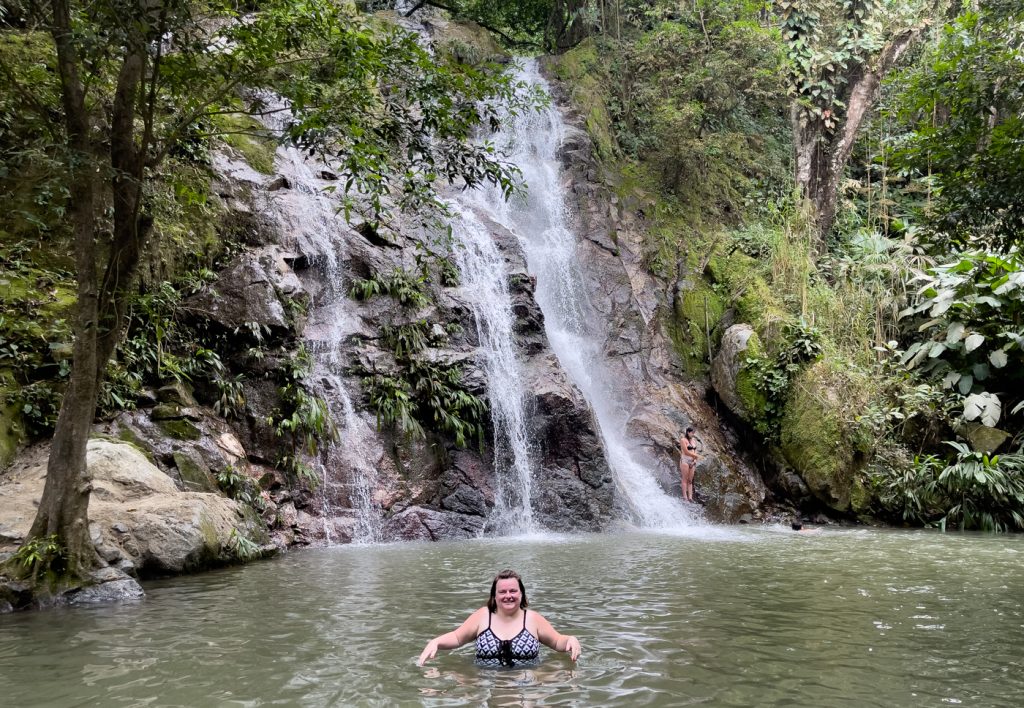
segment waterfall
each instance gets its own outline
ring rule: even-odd
[[[607,458],[631,523],[647,528],[671,528],[693,524],[695,519],[682,503],[664,492],[629,441],[626,431],[628,416],[625,398],[613,383],[617,380],[601,350],[605,332],[585,290],[576,249],[576,243],[560,177],[560,164],[557,154],[567,131],[558,109],[551,106],[540,112],[526,112],[507,122],[494,139],[506,157],[521,168],[528,188],[528,197],[505,202],[498,190],[475,190],[467,197],[479,209],[518,236],[524,246],[529,270],[537,278],[536,299],[543,312],[547,336],[559,362],[595,412]],[[548,89],[546,82],[540,75],[534,60],[519,70],[519,79]]]
[[[465,191],[453,203],[452,235],[454,240],[454,252],[461,274],[461,292],[472,308],[480,343],[479,354],[483,361],[487,379],[487,391],[494,431],[494,462],[497,482],[496,507],[488,526],[500,533],[528,533],[535,530],[531,505],[532,466],[524,405],[524,395],[513,332],[514,319],[505,261],[495,244],[489,230],[471,210],[460,206],[458,201],[470,199]]]
[[[332,519],[339,514],[332,500],[347,495],[356,519],[351,539],[359,544],[381,541],[382,514],[372,495],[378,481],[375,460],[380,458],[379,444],[371,426],[357,414],[342,375],[345,363],[341,354],[346,334],[351,331],[346,279],[339,264],[345,253],[345,221],[337,214],[337,204],[324,189],[334,185],[324,164],[311,167],[302,151],[283,145],[277,151],[275,165],[277,172],[287,180],[289,188],[273,192],[272,200],[279,220],[309,257],[311,266],[319,272],[322,288],[313,296],[305,332],[305,343],[313,358],[313,370],[308,382],[312,390],[327,402],[331,417],[338,429],[338,437],[322,450],[316,467],[321,477],[320,491],[325,539],[328,544],[335,542],[331,531]],[[341,483],[346,476],[348,480],[347,490]],[[277,110],[271,115],[288,115]],[[280,131],[282,125],[270,125]]]

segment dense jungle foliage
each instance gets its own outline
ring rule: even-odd
[[[727,326],[744,322],[755,328],[737,382],[747,426],[838,512],[915,523],[993,529],[1024,528],[1024,389],[1021,385],[1024,290],[1019,241],[1024,217],[1024,10],[1009,0],[964,3],[882,0],[533,0],[519,3],[453,0],[399,3],[400,15],[439,8],[485,27],[511,50],[557,52],[549,66],[582,114],[611,189],[646,218],[648,268],[678,286],[666,322],[690,376],[705,377]],[[504,103],[526,109],[530,102],[491,64],[466,62],[470,48],[430,56],[414,40],[373,14],[391,15],[391,2],[217,1],[161,4],[189,42],[167,56],[137,97],[144,152],[155,156],[139,175],[142,228],[150,235],[118,331],[124,337],[101,373],[100,416],[131,406],[144,387],[175,379],[191,382],[226,417],[239,410],[238,362],[254,362],[277,346],[260,332],[208,333],[183,305],[241,245],[216,224],[219,206],[209,195],[211,151],[227,141],[258,170],[271,170],[274,139],[256,119],[261,88],[287,96],[300,115],[284,138],[329,156],[352,180],[352,211],[372,220],[389,208],[426,213],[437,206],[434,180],[510,181],[512,167],[466,139]],[[54,42],[34,2],[0,3],[0,239],[0,462],[24,439],[52,434],[72,363],[71,336],[78,281],[69,225],[73,175],[83,158],[70,144]],[[119,171],[99,158],[111,136],[122,25],[107,22],[125,7],[115,0],[75,9],[91,125],[102,182],[97,234],[113,228],[112,192]],[[279,416],[292,448],[331,434],[320,405],[300,394],[302,374],[267,367],[294,405]],[[369,379],[381,419],[411,431],[440,417],[397,395],[408,386]],[[451,433],[463,444],[480,434],[481,403],[453,392]],[[219,40],[242,48],[237,54],[215,51],[210,39],[225,25]],[[259,21],[230,24],[244,14]]]

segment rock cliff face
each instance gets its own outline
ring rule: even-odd
[[[583,118],[567,110],[566,121],[576,128],[563,147],[564,178],[577,219],[577,233],[581,235],[579,253],[593,303],[608,326],[604,349],[614,366],[624,400],[631,404],[628,432],[640,443],[665,490],[678,495],[678,439],[688,425],[695,427],[704,445],[694,481],[709,519],[732,522],[749,515],[757,515],[768,493],[759,473],[742,457],[729,429],[721,423],[717,412],[708,402],[708,383],[688,380],[666,330],[672,314],[674,285],[652,275],[644,260],[644,204],[620,202],[594,155],[594,147],[585,130]]]

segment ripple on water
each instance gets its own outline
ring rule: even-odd
[[[1019,705],[1024,694],[1020,538],[844,530],[806,536],[743,527],[708,537],[663,532],[321,549],[201,576],[147,584],[148,597],[141,603],[6,617],[0,620],[0,682],[9,705],[435,705],[655,705],[930,706],[958,701],[975,706]],[[506,566],[522,571],[531,603],[560,630],[580,637],[585,653],[577,665],[546,649],[541,664],[530,669],[482,670],[472,665],[472,647],[445,654],[423,669],[413,663],[428,638],[455,627],[484,602],[494,572]]]

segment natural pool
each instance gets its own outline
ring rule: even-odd
[[[296,552],[274,560],[191,577],[148,583],[144,602],[0,617],[0,703],[12,706],[510,705],[635,706],[639,705],[778,706],[1024,706],[1024,537],[846,529],[801,535],[784,528],[704,527],[677,534],[631,532],[588,536],[505,538],[453,543],[342,547]],[[493,573],[508,566],[523,573],[531,603],[561,631],[578,635],[585,651],[578,665],[546,649],[539,667],[491,671],[474,667],[469,646],[417,668],[415,659],[428,639],[455,626],[484,601]]]

